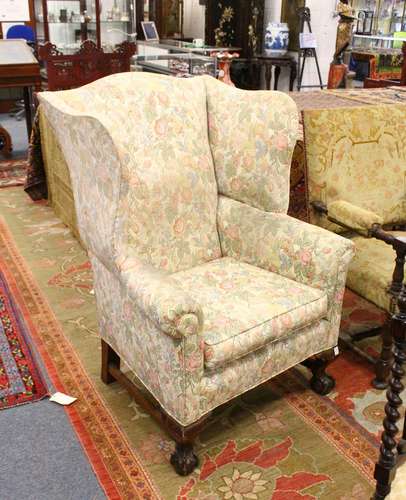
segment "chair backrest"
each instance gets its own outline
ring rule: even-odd
[[[221,257],[221,251],[217,230],[217,214],[218,192],[267,211],[286,212],[288,203],[290,161],[297,134],[298,116],[296,106],[290,98],[280,93],[238,91],[209,77],[182,79],[142,73],[123,73],[107,77],[75,90],[40,93],[39,99],[60,143],[70,171],[80,233],[86,247],[108,265],[131,247],[141,260],[172,273]]]
[[[14,25],[9,28],[6,34],[6,38],[9,39],[24,39],[29,42],[35,42],[35,33],[33,29],[29,26],[27,25]]]
[[[39,99],[60,143],[70,171],[80,232],[86,246],[108,266],[130,246],[141,259],[156,267],[172,272],[194,266],[221,256],[216,224],[217,208],[217,187],[207,131],[206,89],[202,78],[184,80],[143,73],[122,73],[107,77],[75,90],[40,93]]]
[[[316,110],[307,110],[303,112],[309,202],[322,201],[327,205],[333,201],[342,200],[372,211],[381,216],[386,224],[406,222],[406,105],[402,104],[393,105],[356,107]],[[332,229],[336,228],[310,208],[311,222]]]

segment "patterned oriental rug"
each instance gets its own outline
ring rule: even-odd
[[[6,265],[5,277],[17,304],[26,309],[32,321],[31,334],[53,384],[60,390],[78,398],[66,411],[101,485],[110,499],[175,499],[330,500],[361,500],[370,498],[374,486],[373,471],[377,457],[385,394],[370,388],[374,365],[351,351],[345,351],[331,364],[330,371],[337,379],[337,387],[329,397],[320,397],[308,389],[308,371],[298,367],[272,380],[263,388],[250,392],[221,412],[201,436],[197,444],[200,466],[190,477],[182,478],[174,473],[169,463],[174,444],[149,417],[131,400],[126,391],[116,384],[105,386],[100,379],[100,343],[98,337],[91,271],[85,252],[47,206],[30,201],[20,187],[0,191],[0,253]],[[381,322],[381,316],[349,292],[343,323],[344,330],[366,322]],[[358,345],[371,356],[377,356],[380,341],[373,338]]]
[[[15,160],[10,160],[0,161],[0,188],[23,185],[25,184],[27,167],[27,159],[17,159]]]
[[[4,264],[0,255],[0,410],[27,403],[38,401],[47,395],[47,389],[29,346],[32,341],[29,335],[29,327],[30,319],[26,310],[21,310],[15,302],[13,296],[2,271]]]

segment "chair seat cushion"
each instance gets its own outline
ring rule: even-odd
[[[189,293],[202,306],[204,317],[204,346],[205,368],[215,369],[250,353],[297,330],[316,322],[327,315],[327,296],[325,292],[288,279],[282,276],[230,258],[223,258],[171,275],[178,285]]]
[[[390,296],[387,292],[392,282],[392,277],[395,265],[396,253],[392,247],[384,242],[371,238],[366,238],[361,236],[357,236],[351,239],[355,243],[356,249],[355,256],[350,264],[347,279],[347,286],[352,290],[381,308],[389,312],[390,310]],[[390,233],[402,237],[406,237],[406,232],[396,231]]]

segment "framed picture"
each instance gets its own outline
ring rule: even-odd
[[[159,37],[156,26],[154,21],[142,21],[141,23],[145,38],[146,41],[159,41]]]

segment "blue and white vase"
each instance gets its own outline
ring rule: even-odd
[[[288,24],[284,23],[271,22],[266,26],[265,39],[265,54],[273,56],[280,56],[284,55],[288,52],[289,38],[289,29]]]

